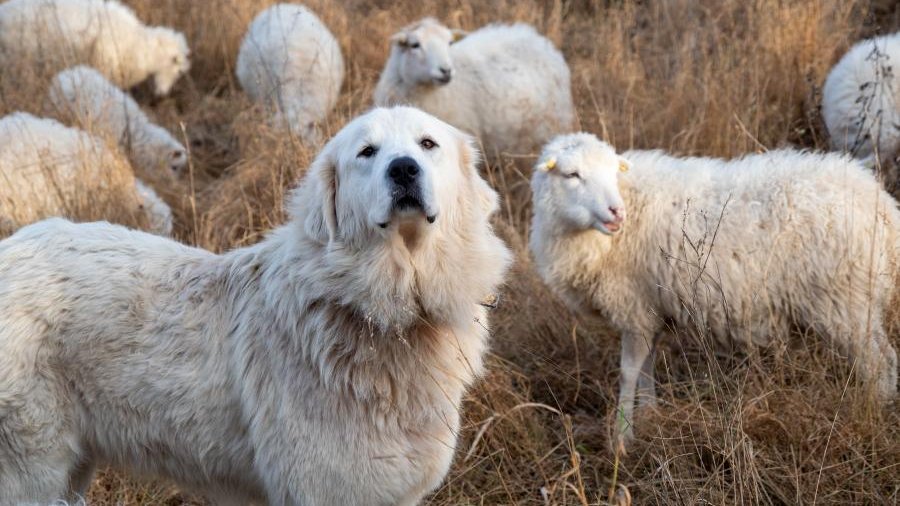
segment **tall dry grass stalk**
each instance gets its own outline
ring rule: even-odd
[[[484,504],[586,505],[633,500],[635,504],[897,504],[900,499],[900,418],[895,407],[877,411],[847,388],[849,369],[812,335],[793,347],[777,343],[752,355],[720,352],[704,339],[672,339],[658,356],[660,407],[639,414],[638,441],[628,457],[617,462],[607,449],[617,383],[618,338],[600,323],[585,321],[571,314],[540,282],[525,252],[529,215],[527,158],[502,157],[486,161],[485,174],[506,198],[497,225],[518,255],[501,306],[493,315],[493,348],[488,375],[469,396],[458,454],[450,474],[430,505]],[[683,154],[730,156],[789,144],[821,150],[828,146],[818,113],[819,89],[830,66],[857,38],[900,28],[900,7],[885,0],[487,0],[346,0],[306,2],[336,34],[347,60],[347,79],[337,107],[324,126],[328,136],[370,105],[370,95],[388,51],[387,36],[411,21],[430,14],[457,28],[473,29],[493,21],[530,22],[562,48],[569,63],[581,129],[600,134],[619,148],[660,148]],[[193,70],[168,99],[154,99],[140,89],[135,92],[158,122],[182,136],[192,152],[189,174],[176,183],[161,181],[155,187],[173,206],[179,239],[217,251],[257,241],[269,229],[285,220],[281,201],[319,148],[265,129],[259,111],[242,95],[233,75],[236,52],[248,21],[273,0],[130,0],[141,19],[184,30],[192,49]],[[108,472],[98,479],[89,497],[93,504],[180,504],[190,499],[165,486],[140,485]],[[0,111],[35,109],[47,87],[44,78],[29,70],[14,77],[0,73]],[[900,346],[900,333],[893,331],[893,343]]]

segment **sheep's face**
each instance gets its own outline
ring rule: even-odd
[[[546,146],[535,169],[532,180],[532,186],[536,214],[541,214],[555,224],[574,230],[595,229],[607,235],[612,235],[620,231],[625,221],[625,206],[618,187],[618,173],[629,169],[631,164],[616,153],[612,147],[589,134],[574,134],[558,137]]]
[[[190,69],[189,50],[184,35],[167,28],[152,28],[150,31],[154,46],[153,54],[154,68],[153,76],[155,93],[160,96],[168,94],[176,81]]]
[[[451,30],[431,18],[426,18],[396,34],[392,38],[394,55],[399,58],[399,72],[402,80],[408,83],[442,85],[449,83],[453,75],[453,65],[450,53],[450,45],[461,37],[462,32]]]
[[[324,201],[321,210],[308,208],[296,214],[304,216],[308,232],[325,240],[340,237],[344,243],[390,237],[399,232],[406,240],[410,235],[418,237],[455,227],[465,226],[462,216],[486,217],[496,207],[496,195],[478,175],[475,166],[477,155],[470,138],[455,128],[417,109],[409,107],[376,108],[351,122],[327,143],[311,169],[304,199]],[[470,214],[460,211],[463,204],[479,211]]]

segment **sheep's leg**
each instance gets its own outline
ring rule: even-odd
[[[859,378],[868,384],[873,385],[880,399],[889,400],[897,393],[897,353],[888,340],[881,315],[878,310],[869,315],[868,309],[864,304],[860,304],[857,311],[853,311],[849,308],[834,311],[834,317],[826,325],[820,324],[815,326],[820,335],[830,336],[832,343],[851,361]]]
[[[627,333],[622,335],[622,347],[620,363],[620,389],[616,417],[616,451],[624,453],[627,445],[633,438],[633,416],[635,400],[635,393],[638,381],[654,348],[652,340],[639,333]]]
[[[650,344],[651,348],[650,353],[643,363],[637,383],[637,401],[639,407],[646,406],[651,407],[655,407],[657,403],[655,376],[655,368],[656,346],[661,336],[658,333]]]
[[[872,323],[871,332],[860,331],[846,334],[838,342],[839,347],[849,358],[851,363],[855,362],[855,369],[858,375],[866,384],[873,385],[879,398],[883,400],[890,400],[897,392],[897,353],[888,340],[881,319],[877,318]]]

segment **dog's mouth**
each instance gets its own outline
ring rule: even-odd
[[[396,215],[402,218],[413,216],[419,214],[424,214],[426,219],[429,224],[433,224],[437,218],[437,213],[427,211],[423,198],[420,195],[417,190],[407,191],[401,190],[395,194],[391,214],[392,217]],[[390,221],[379,223],[379,228],[388,228]]]
[[[406,194],[395,201],[394,208],[397,211],[417,210],[424,211],[424,206],[421,199],[416,195]]]

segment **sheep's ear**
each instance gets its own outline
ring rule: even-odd
[[[632,163],[628,160],[623,157],[619,157],[619,163],[618,167],[620,172],[628,172],[632,167]]]
[[[461,29],[453,29],[451,30],[453,37],[451,43],[451,44],[457,42],[461,40],[467,36],[469,32],[466,31]]]
[[[305,189],[303,196],[306,201],[305,218],[305,227],[307,234],[323,243],[332,243],[337,239],[338,233],[336,202],[338,186],[337,169],[335,161],[326,146],[326,148],[313,163],[304,183]]]
[[[556,168],[557,161],[555,157],[551,157],[544,160],[536,166],[536,169],[543,172],[548,172]]]
[[[401,47],[408,47],[408,33],[404,31],[403,32],[399,32],[391,36],[390,39],[391,42],[396,44]]]

